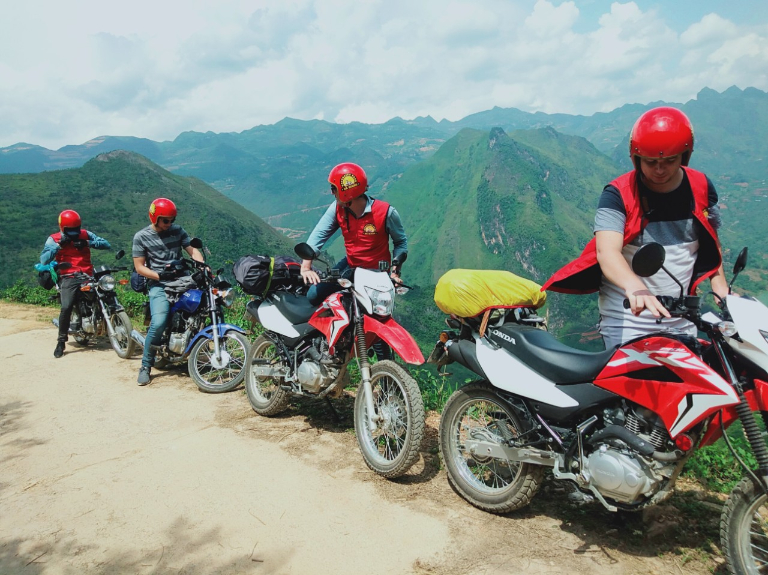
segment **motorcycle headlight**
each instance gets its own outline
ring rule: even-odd
[[[98,285],[101,290],[106,291],[115,291],[116,281],[114,277],[110,275],[106,275],[101,277],[98,281]]]
[[[391,315],[393,310],[394,304],[393,290],[383,291],[376,290],[366,286],[366,291],[372,303],[373,310],[373,314],[380,315]]]
[[[235,294],[234,290],[227,290],[225,291],[219,291],[219,296],[221,299],[223,305],[228,308],[232,306],[234,302],[235,298]]]

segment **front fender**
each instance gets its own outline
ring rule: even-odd
[[[185,350],[184,355],[188,354],[197,342],[202,338],[213,340],[213,326],[209,325],[195,335],[188,344]],[[220,339],[222,337],[227,333],[231,331],[235,331],[245,335],[247,333],[243,329],[232,324],[225,323],[217,324],[218,335]]]
[[[381,321],[365,314],[363,327],[366,334],[366,343],[369,347],[377,337],[386,342],[406,363],[418,365],[423,364],[425,361],[421,351],[412,336],[401,326],[393,319],[389,317],[385,320]],[[369,338],[369,334],[374,334],[376,337]]]

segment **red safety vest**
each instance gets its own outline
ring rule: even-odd
[[[87,231],[81,228],[79,239],[87,241],[85,247],[79,249],[74,247],[73,243],[70,241],[61,246],[55,256],[55,260],[59,263],[71,263],[73,266],[64,271],[61,276],[71,275],[78,272],[82,272],[92,276],[94,270],[91,261],[90,252],[90,248],[87,243],[89,239]],[[60,231],[49,236],[58,244],[62,235]]]
[[[386,220],[390,204],[380,200],[373,200],[371,211],[358,218],[354,217],[341,204],[337,203],[336,212],[336,219],[342,231],[344,239],[348,263],[352,267],[361,267],[369,269],[378,269],[380,260],[391,263],[391,254],[389,248],[389,236],[386,229]]]
[[[709,203],[707,179],[704,174],[690,168],[684,167],[690,183],[694,200],[693,215],[707,233],[699,238],[700,245],[692,279],[689,289],[689,294],[694,294],[699,283],[717,273],[722,261],[718,236],[708,219],[708,209]],[[542,291],[549,290],[557,292],[577,294],[592,293],[599,289],[602,277],[596,254],[596,241],[593,237],[578,258],[557,271],[542,287]],[[643,212],[637,187],[636,171],[632,171],[621,176],[611,183],[621,194],[626,213],[623,246],[627,245],[641,233],[643,224]]]

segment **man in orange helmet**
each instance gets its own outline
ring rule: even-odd
[[[630,155],[636,169],[621,176],[605,187],[599,201],[595,222],[595,236],[587,245],[580,257],[554,274],[542,288],[569,293],[587,293],[599,290],[600,332],[608,349],[633,338],[660,330],[655,319],[670,316],[655,295],[679,296],[680,287],[663,271],[646,278],[640,278],[631,269],[632,256],[643,245],[654,242],[662,244],[666,251],[665,267],[693,294],[704,279],[710,278],[712,290],[721,298],[728,294],[717,231],[720,223],[717,193],[712,182],[702,173],[687,167],[693,150],[694,137],[691,122],[682,111],[667,106],[648,110],[636,122],[630,135]],[[695,327],[684,318],[664,320],[665,329],[678,329],[695,337]],[[623,308],[624,298],[629,299],[630,309]]]
[[[150,372],[155,360],[155,352],[151,347],[159,345],[168,320],[170,306],[164,289],[165,283],[173,281],[178,277],[176,272],[166,271],[166,265],[182,258],[182,250],[186,251],[195,260],[203,262],[204,258],[198,250],[191,246],[191,238],[182,227],[174,223],[177,215],[176,205],[171,200],[164,198],[156,198],[149,207],[150,225],[136,233],[133,240],[132,255],[136,272],[148,279],[147,283],[151,316],[151,321],[146,335],[141,367],[137,379],[138,385],[143,386],[150,382]]]
[[[54,261],[58,264],[66,263],[71,265],[58,273],[61,308],[59,319],[57,344],[54,353],[55,358],[62,357],[69,332],[71,316],[79,289],[83,282],[81,274],[93,275],[93,268],[90,256],[90,249],[111,249],[108,241],[86,230],[81,228],[81,219],[78,213],[73,210],[64,210],[58,217],[59,232],[50,235],[46,241],[40,257],[40,265],[47,266]]]

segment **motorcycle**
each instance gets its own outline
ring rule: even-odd
[[[156,347],[155,367],[162,368],[187,361],[189,374],[200,390],[209,393],[218,393],[233,390],[242,382],[245,375],[244,366],[249,347],[244,329],[224,322],[223,307],[231,307],[234,301],[235,294],[230,283],[220,275],[224,269],[219,269],[214,275],[206,263],[184,258],[169,266],[180,278],[166,285],[166,293],[171,303],[168,322],[161,344]],[[147,344],[144,336],[134,329],[131,333],[131,338],[143,347]],[[191,246],[202,250],[202,241],[193,237]]]
[[[127,359],[134,353],[135,343],[130,337],[132,322],[117,298],[115,288],[117,283],[126,284],[128,280],[116,280],[113,274],[120,271],[127,271],[127,267],[102,265],[94,268],[93,276],[79,272],[75,277],[82,281],[75,306],[72,311],[69,331],[76,343],[81,346],[86,345],[91,338],[107,335],[114,350],[120,358]],[[72,266],[66,262],[56,265],[56,270],[65,271]],[[124,249],[116,253],[115,259],[119,261],[125,254]],[[59,320],[55,318],[52,323],[58,328]],[[60,287],[56,284],[57,291]],[[61,297],[58,293],[55,297]]]
[[[349,382],[347,365],[354,358],[358,363],[362,383],[355,398],[354,423],[358,444],[364,460],[370,469],[387,478],[398,477],[407,471],[417,459],[424,426],[423,401],[417,383],[402,366],[389,359],[370,364],[367,350],[380,338],[409,364],[422,364],[424,359],[415,341],[391,316],[396,292],[387,270],[387,262],[381,262],[379,271],[355,268],[350,279],[341,277],[336,269],[321,275],[328,281],[338,282],[341,290],[328,296],[319,307],[311,305],[300,286],[297,292],[276,290],[247,304],[247,313],[264,327],[264,333],[253,343],[247,359],[246,390],[251,406],[261,416],[272,416],[286,409],[290,396],[339,397]],[[301,259],[312,260],[317,256],[308,244],[300,244],[294,249]]]
[[[440,420],[439,443],[450,482],[470,504],[491,513],[506,513],[528,505],[540,486],[545,468],[551,468],[555,480],[571,481],[587,500],[597,499],[607,510],[639,510],[659,503],[669,496],[686,461],[698,449],[723,437],[746,474],[730,495],[721,517],[721,540],[730,573],[759,573],[768,563],[768,451],[753,411],[759,411],[765,424],[768,417],[768,308],[754,298],[729,294],[719,304],[719,311],[702,314],[699,296],[684,295],[683,286],[670,274],[680,286],[680,297],[658,296],[672,318],[686,318],[708,337],[704,340],[673,331],[661,331],[601,352],[589,353],[563,345],[543,328],[543,319],[529,308],[494,310],[484,330],[479,318],[451,317],[429,360],[441,366],[455,361],[473,371],[480,379],[457,390],[446,404]],[[664,248],[652,243],[637,251],[631,266],[637,275],[647,277],[664,268]],[[734,421],[740,421],[759,466],[755,473],[738,458],[725,432]],[[747,248],[738,255],[729,287],[746,265]]]

